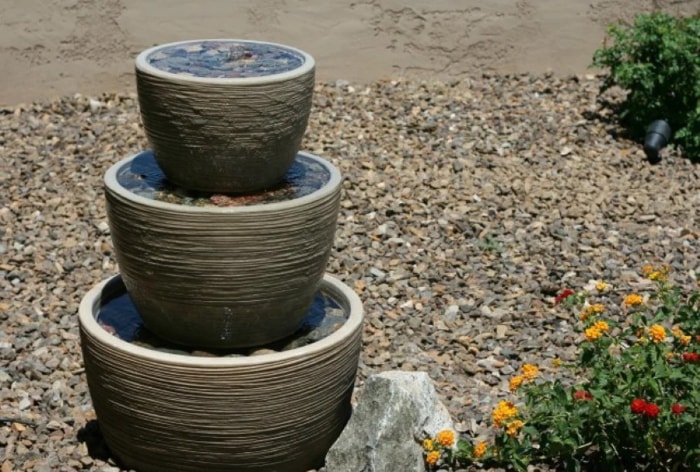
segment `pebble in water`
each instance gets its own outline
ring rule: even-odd
[[[272,75],[291,71],[300,67],[305,61],[304,56],[291,49],[273,44],[233,41],[198,41],[162,47],[149,54],[147,58],[148,64],[160,70],[175,74],[206,78],[246,78]]]
[[[117,181],[121,186],[135,194],[146,198],[175,204],[191,206],[217,206],[221,207],[244,206],[277,202],[300,198],[310,194],[320,189],[330,181],[331,175],[327,167],[315,160],[303,155],[298,155],[281,181],[276,187],[269,190],[251,194],[241,195],[213,194],[190,191],[177,187],[168,180],[158,166],[151,150],[139,154],[130,162],[119,168],[116,175]]]

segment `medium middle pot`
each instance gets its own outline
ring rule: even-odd
[[[179,344],[191,346],[232,348],[262,345],[288,336],[297,329],[310,306],[324,274],[333,244],[340,199],[341,176],[337,168],[319,157],[300,152],[280,185],[269,192],[240,196],[185,193],[169,183],[156,163],[152,152],[148,151],[122,160],[105,173],[107,212],[116,257],[126,287],[146,326],[157,335]]]

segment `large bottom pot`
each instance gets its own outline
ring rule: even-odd
[[[333,277],[325,275],[320,290],[346,312],[347,319],[338,330],[311,344],[291,350],[255,356],[227,357],[199,357],[159,351],[130,343],[116,336],[100,322],[101,309],[112,300],[125,294],[125,288],[119,275],[97,285],[83,299],[79,312],[82,349],[90,392],[101,430],[113,454],[126,465],[141,472],[158,471],[176,471],[302,472],[321,465],[327,451],[340,434],[351,413],[350,399],[353,388],[361,345],[363,310],[360,300],[351,289]]]

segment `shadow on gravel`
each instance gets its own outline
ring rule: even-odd
[[[80,442],[85,443],[90,457],[107,462],[112,462],[119,465],[119,461],[113,456],[102,434],[98,420],[91,420],[86,423],[86,425],[78,431],[77,438]]]

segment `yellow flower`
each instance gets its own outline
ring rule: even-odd
[[[673,352],[667,352],[665,356],[667,360],[673,360],[675,356],[675,353]]]
[[[649,336],[653,342],[657,343],[663,341],[666,336],[666,331],[664,327],[660,325],[656,324],[649,327]]]
[[[495,427],[500,427],[503,422],[504,421],[514,417],[518,414],[518,409],[510,402],[505,400],[501,400],[493,411],[492,416],[494,423]]]
[[[587,329],[586,329],[584,333],[586,340],[591,342],[596,340],[602,336],[602,331],[594,326],[591,327]]]
[[[475,458],[480,458],[484,456],[487,451],[487,444],[486,442],[482,442],[475,445],[473,453]]]
[[[679,341],[682,345],[686,346],[689,345],[689,344],[691,340],[691,336],[689,335],[684,335],[679,337]]]
[[[435,465],[438,461],[439,460],[441,455],[439,451],[432,451],[427,454],[425,460],[427,464],[431,465]]]
[[[605,291],[609,288],[609,284],[603,281],[600,281],[596,283],[596,289],[601,292]]]
[[[424,450],[429,451],[433,451],[435,447],[434,448],[434,444],[433,440],[429,439],[425,439],[423,442],[423,446]]]
[[[606,307],[602,304],[596,304],[592,305],[589,305],[585,307],[580,316],[582,321],[586,321],[591,314],[598,314],[603,312],[605,308]]]
[[[552,360],[552,363],[553,367],[558,368],[562,365],[563,361],[561,359],[557,357]]]
[[[646,265],[641,268],[642,274],[647,275],[653,271],[654,269],[652,265]]]
[[[637,294],[630,294],[625,297],[623,304],[628,307],[632,306],[641,305],[643,302],[643,297]]]
[[[654,271],[650,273],[647,276],[648,279],[654,281],[659,281],[663,282],[667,279],[666,274],[661,271]]]
[[[520,386],[523,382],[524,381],[524,377],[519,375],[512,377],[509,382],[509,388],[511,392],[515,392]]]
[[[539,371],[538,367],[536,365],[530,364],[524,364],[522,367],[523,376],[528,380],[532,380],[538,375]]]
[[[608,331],[609,327],[607,322],[603,321],[596,321],[593,326],[595,328],[601,332],[602,333]]]
[[[672,334],[676,337],[680,337],[684,335],[684,334],[680,327],[674,327],[672,330]]]
[[[510,437],[514,437],[518,432],[524,425],[524,422],[520,420],[514,420],[507,424],[507,433]]]
[[[443,430],[438,433],[435,438],[437,442],[441,445],[445,447],[450,447],[454,445],[455,441],[455,433],[450,430]]]

